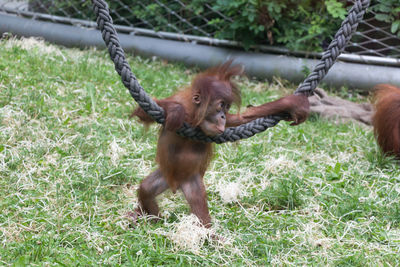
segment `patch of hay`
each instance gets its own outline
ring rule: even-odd
[[[222,183],[218,185],[217,186],[217,190],[219,193],[221,198],[224,203],[229,203],[238,201],[238,199],[242,194],[243,189],[241,184],[237,182],[230,182],[228,183]]]

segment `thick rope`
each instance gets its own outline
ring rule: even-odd
[[[132,72],[128,63],[125,57],[110,15],[107,3],[103,0],[92,0],[97,19],[97,23],[109,52],[111,58],[114,63],[116,70],[121,77],[123,83],[140,107],[144,110],[157,122],[163,124],[165,120],[164,110],[153,100],[149,96],[140,85]],[[356,0],[347,17],[343,22],[334,39],[324,53],[320,61],[316,66],[313,71],[296,90],[294,94],[312,95],[319,82],[323,79],[342,51],[347,43],[351,38],[369,5],[370,0]],[[223,134],[213,137],[206,136],[199,128],[192,128],[189,124],[185,123],[176,133],[199,141],[221,143],[248,138],[267,129],[276,125],[282,118],[278,116],[269,116],[264,118],[260,118],[245,124],[232,128],[227,128]]]

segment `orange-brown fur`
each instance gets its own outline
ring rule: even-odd
[[[375,112],[373,116],[373,124],[375,136],[378,144],[384,153],[394,155],[398,158],[400,158],[400,88],[392,85],[385,84],[381,84],[377,86],[376,85],[374,107],[375,105]]]
[[[183,125],[181,124],[185,121],[194,126],[198,126],[204,119],[207,109],[211,101],[222,94],[228,102],[233,102],[240,106],[241,99],[240,92],[235,83],[231,81],[231,77],[242,73],[242,67],[238,65],[232,67],[230,61],[228,63],[212,68],[196,76],[193,80],[190,86],[168,98],[161,100],[156,100],[156,102],[167,110],[170,103],[179,103],[184,109],[180,115],[174,114],[171,116],[167,111],[166,125],[161,129],[161,133],[158,142],[156,160],[172,191],[176,191],[179,187],[181,182],[197,173],[203,176],[212,157],[213,145],[209,143],[198,142],[178,135],[174,131]],[[132,116],[138,116],[140,120],[147,123],[152,122],[151,118],[140,108],[137,108]],[[216,87],[214,92],[210,90],[209,84],[216,81],[221,81],[226,83],[227,92],[221,92],[224,88]],[[197,107],[192,100],[192,94],[199,92],[203,104]]]
[[[174,192],[179,188],[180,184],[193,175],[198,174],[203,177],[211,159],[213,150],[213,145],[210,143],[203,143],[198,141],[194,141],[184,137],[182,137],[173,132],[162,130],[158,141],[156,161],[159,165],[161,171],[164,175],[172,191]]]
[[[231,77],[242,74],[242,67],[238,65],[232,66],[232,61],[227,62],[197,75],[186,89],[162,100],[155,100],[164,110],[166,114],[166,119],[159,136],[156,159],[159,167],[142,181],[138,191],[139,201],[139,207],[133,215],[134,221],[143,212],[157,216],[159,212],[155,197],[169,188],[174,192],[178,189],[182,190],[191,208],[191,212],[198,216],[200,221],[209,228],[211,220],[208,209],[203,177],[212,157],[213,145],[209,143],[204,143],[180,136],[176,132],[182,125],[184,121],[200,129],[206,134],[212,136],[222,133],[225,127],[237,126],[258,118],[279,113],[285,114],[294,121],[293,125],[299,124],[305,120],[308,114],[309,108],[307,97],[291,95],[263,105],[248,108],[243,114],[228,114],[229,107],[232,103],[240,106],[241,99],[238,87],[231,81]],[[137,108],[132,115],[137,117],[145,124],[154,122],[141,108]]]

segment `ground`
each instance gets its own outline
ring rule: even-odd
[[[136,105],[120,81],[105,51],[66,49],[32,39],[18,40],[13,39],[0,41],[0,265],[28,265],[34,266],[73,265],[212,265],[250,266],[259,265],[355,265],[400,265],[400,171],[398,162],[382,156],[374,140],[371,128],[351,122],[340,124],[314,116],[301,126],[291,127],[286,122],[246,140],[216,146],[216,155],[205,177],[213,226],[211,230],[198,227],[181,194],[166,193],[160,199],[163,219],[154,224],[143,218],[133,230],[125,215],[137,206],[136,191],[138,183],[156,166],[154,161],[158,126],[152,126],[147,130],[136,121],[127,118]],[[129,61],[142,86],[153,96],[164,97],[188,83],[197,70],[157,60],[130,57]],[[258,105],[292,92],[295,87],[279,79],[269,82],[242,78],[239,82],[243,92],[243,105]],[[214,233],[222,237],[219,241],[208,238]],[[341,95],[349,95],[342,89]]]

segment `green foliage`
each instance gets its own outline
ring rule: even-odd
[[[158,31],[166,31],[213,37],[239,41],[246,48],[256,44],[266,44],[281,45],[293,50],[322,51],[321,44],[332,39],[347,13],[347,9],[344,5],[345,0],[329,0],[325,1],[315,0],[215,0],[173,1],[163,0],[157,1],[145,0],[141,1],[131,0],[123,0],[119,1],[108,1],[115,24],[130,25],[152,29]],[[75,18],[94,19],[90,1],[72,0],[74,1],[48,0],[41,1],[35,0],[30,0],[30,5],[33,10],[42,11],[63,16],[71,16]],[[376,19],[391,23],[391,32],[400,34],[400,9],[399,0],[377,0],[372,3],[374,5],[373,10],[377,12]],[[210,12],[210,6],[215,12]],[[225,18],[218,14],[224,14]]]
[[[400,0],[377,0],[377,4],[372,7],[372,9],[378,14],[374,15],[377,20],[386,22],[391,24],[391,31],[394,35],[395,34],[400,37]]]
[[[328,13],[332,15],[332,17],[336,18],[345,19],[347,12],[345,8],[343,7],[343,3],[341,3],[335,0],[327,0],[329,1],[325,1]]]
[[[336,19],[327,12],[325,5],[322,1],[298,1],[292,0],[276,1],[251,1],[237,0],[233,1],[225,0],[217,0],[213,7],[222,13],[227,15],[233,19],[233,23],[229,23],[219,20],[217,22],[222,30],[217,32],[216,37],[241,41],[246,48],[253,44],[260,44],[264,43],[283,45],[294,50],[320,50],[322,41],[331,37],[340,24],[340,19]]]
[[[296,0],[275,0],[271,1],[261,0],[219,0],[215,1],[207,0],[181,1],[184,5],[183,7],[178,1],[159,0],[158,3],[148,0],[141,1],[124,0],[120,1],[108,1],[114,22],[118,24],[129,24],[139,27],[149,28],[158,31],[168,31],[186,33],[240,41],[246,49],[255,44],[266,44],[283,45],[291,49],[315,51],[321,49],[321,43],[326,39],[330,39],[336,31],[346,11],[341,5],[334,0],[330,0],[325,5],[324,1]],[[53,1],[47,0],[43,1],[31,0],[31,8],[41,11],[45,6],[48,12],[62,16],[69,15],[76,18],[93,19],[93,13],[88,6],[89,1]],[[218,13],[226,15],[227,19],[223,19]],[[204,6],[210,6],[215,12],[210,12],[209,8]]]

